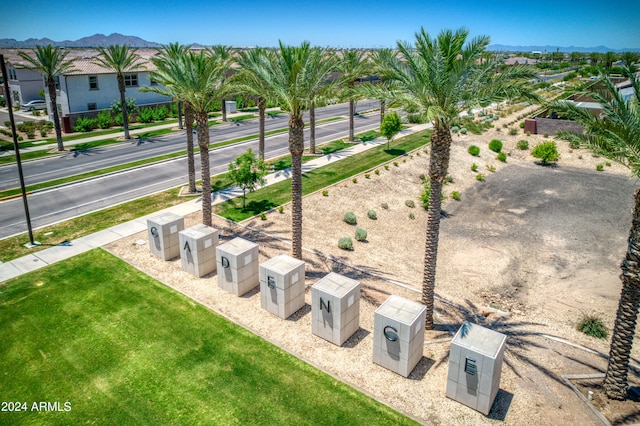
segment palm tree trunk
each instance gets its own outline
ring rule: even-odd
[[[629,239],[627,255],[621,266],[622,290],[616,317],[612,338],[609,361],[606,375],[603,384],[604,391],[609,399],[622,400],[627,399],[628,385],[627,376],[632,345],[635,332],[640,299],[640,188],[635,193],[635,205]]]
[[[429,175],[431,182],[431,188],[428,213],[424,263],[422,302],[427,308],[425,329],[433,329],[434,290],[435,286],[437,257],[441,211],[442,185],[446,177],[449,163],[451,139],[451,135],[448,126],[440,126],[436,124],[430,138],[431,142],[430,165]]]
[[[193,133],[193,126],[194,118],[192,106],[188,103],[184,103],[184,111],[186,126],[187,155],[188,171],[189,193],[197,193],[196,184],[194,152]]]
[[[129,132],[128,124],[128,114],[125,96],[125,91],[126,89],[124,81],[124,74],[118,74],[117,76],[118,86],[120,94],[121,106],[123,118],[123,122],[124,134],[125,139],[131,139]]]
[[[354,141],[354,123],[355,107],[355,103],[351,98],[349,101],[349,141]]]
[[[183,118],[182,107],[183,103],[182,101],[178,101],[177,104],[177,112],[179,124],[179,129],[183,130]]]
[[[47,86],[51,103],[51,109],[53,117],[55,132],[56,132],[57,146],[58,151],[64,151],[63,139],[62,138],[61,126],[57,104],[56,85],[53,78],[47,78]]]
[[[202,194],[202,203],[203,225],[212,226],[212,211],[211,188],[209,157],[209,137],[208,116],[207,111],[199,111],[195,114],[197,125],[197,130],[198,142],[200,150],[201,164]]]
[[[302,165],[302,156],[304,149],[304,123],[301,116],[299,117],[290,117],[289,124],[289,147],[292,158],[292,254],[296,259],[302,259]]]
[[[385,100],[380,100],[380,123],[382,123],[384,119],[385,113],[385,108],[386,104]]]
[[[227,121],[227,113],[225,99],[222,99],[221,101],[221,105],[222,121],[225,122]]]
[[[260,97],[258,98],[259,120],[259,141],[258,154],[260,159],[264,160],[265,142],[265,119],[266,103],[266,99]]]
[[[310,138],[309,151],[312,155],[316,153],[315,136],[315,104],[313,101],[310,106],[309,113],[309,132]]]

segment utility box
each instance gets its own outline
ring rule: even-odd
[[[360,283],[357,281],[336,273],[331,272],[312,286],[312,333],[336,345],[340,346],[353,334],[359,329],[359,317]]]
[[[271,313],[285,319],[305,305],[305,299],[304,295],[305,285],[305,262],[283,254],[270,259],[259,266],[259,275],[261,299],[261,307]]]
[[[219,245],[216,249],[216,262],[219,287],[237,296],[241,296],[259,285],[259,252],[257,244],[241,238],[235,238],[229,242]]]
[[[226,112],[229,113],[236,113],[237,111],[237,106],[235,101],[225,101]]]
[[[179,234],[184,228],[184,217],[168,212],[151,218],[147,219],[147,223],[149,240],[149,247],[151,252],[164,260],[170,260],[180,255]]]
[[[472,408],[488,416],[499,389],[506,338],[504,334],[465,321],[452,340],[450,351],[448,377],[446,391],[446,396]]]
[[[408,377],[422,357],[423,353],[426,312],[426,307],[419,303],[408,300],[398,296],[392,295],[374,312],[374,320],[373,362],[386,368],[404,377]]]
[[[216,261],[215,250],[218,243],[218,230],[209,226],[202,224],[197,225],[179,232],[179,243],[182,269],[199,278],[216,270]]]

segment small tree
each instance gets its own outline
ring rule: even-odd
[[[402,127],[402,122],[399,116],[395,110],[390,113],[386,114],[384,118],[381,123],[380,129],[381,133],[387,140],[387,150],[390,146],[390,143],[393,139],[400,131]]]
[[[558,160],[560,156],[559,155],[555,142],[544,142],[536,145],[532,151],[532,155],[536,158],[540,159],[542,164],[545,165]]]
[[[267,166],[262,159],[257,158],[253,151],[250,148],[235,159],[235,161],[229,164],[229,175],[236,185],[240,187],[243,191],[243,210],[246,205],[246,191],[253,192],[258,186],[263,186],[266,182],[265,177],[267,173]]]

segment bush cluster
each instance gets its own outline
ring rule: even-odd
[[[608,332],[605,326],[603,321],[598,317],[594,315],[585,315],[579,323],[578,322],[577,329],[580,331],[590,336],[603,339],[608,336]]]
[[[376,220],[377,218],[377,214],[375,210],[371,209],[369,211],[368,209],[367,215],[369,219]]]
[[[358,241],[363,242],[361,241],[366,241],[367,237],[367,231],[361,228],[356,228],[355,233],[355,239]]]
[[[468,153],[472,155],[473,156],[479,156],[480,152],[480,148],[478,146],[472,145],[468,147]]]
[[[545,142],[539,144],[535,146],[531,153],[535,158],[539,158],[544,166],[550,162],[557,161],[560,157],[558,152],[557,147],[555,142]]]
[[[518,143],[518,148],[521,150],[527,150],[529,146],[529,144],[527,140],[520,140]]]
[[[340,249],[347,250],[352,250],[353,248],[353,242],[351,238],[349,237],[341,237],[338,242],[338,246]]]
[[[494,139],[490,141],[489,145],[489,149],[497,153],[501,152],[503,145],[502,141],[501,141],[497,139]]]
[[[352,212],[347,212],[343,217],[343,221],[348,224],[353,225],[357,224],[357,220],[356,215]]]
[[[80,116],[76,121],[74,128],[74,131],[79,132],[87,132],[92,131],[96,123],[96,119],[92,119],[84,116]]]

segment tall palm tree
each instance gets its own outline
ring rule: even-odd
[[[302,155],[304,151],[304,129],[303,114],[310,106],[314,95],[324,83],[334,67],[334,58],[326,56],[326,49],[316,47],[312,48],[308,42],[304,42],[299,46],[287,46],[280,41],[277,53],[269,57],[269,61],[264,66],[257,69],[256,77],[269,87],[282,108],[289,112],[289,148],[292,158],[292,255],[298,259],[302,259]]]
[[[120,97],[123,119],[123,126],[125,139],[130,139],[128,118],[128,114],[125,96],[126,88],[124,76],[125,72],[134,70],[142,66],[142,59],[136,53],[138,48],[133,48],[128,45],[111,45],[106,48],[102,47],[97,48],[101,56],[94,59],[94,62],[107,69],[114,71],[116,75]]]
[[[173,98],[177,100],[179,104],[184,104],[185,108],[186,135],[187,153],[188,177],[189,193],[197,193],[196,185],[194,151],[193,134],[193,109],[189,103],[184,101],[180,92],[180,82],[182,78],[180,63],[183,61],[190,50],[190,46],[181,45],[178,43],[173,43],[162,47],[158,51],[160,55],[151,59],[156,68],[150,74],[152,79],[161,85],[151,86],[140,89],[143,91],[147,91],[159,93]]]
[[[373,91],[377,94],[373,95],[380,103],[380,122],[382,122],[384,118],[389,86],[391,80],[390,80],[384,63],[395,61],[398,52],[388,48],[381,48],[373,51],[371,55],[372,65],[372,72],[376,74],[380,77],[380,81],[379,85],[381,90]]]
[[[212,55],[216,56],[221,63],[221,65],[231,70],[231,65],[233,61],[232,49],[230,46],[220,45],[215,45],[208,49]],[[226,97],[229,93],[227,92],[221,92],[220,94],[222,121],[227,122],[227,116],[226,105],[225,101]],[[223,84],[224,87],[228,86]],[[226,79],[227,76],[223,77]]]
[[[56,135],[58,152],[64,150],[59,114],[57,106],[56,82],[55,78],[60,75],[67,73],[73,70],[73,60],[65,60],[69,52],[50,45],[46,46],[37,46],[32,51],[33,57],[24,52],[18,52],[21,58],[26,61],[25,67],[39,73],[44,77],[50,100],[49,110],[52,113]]]
[[[183,77],[177,86],[181,96],[190,106],[193,110],[195,120],[197,124],[197,136],[201,161],[202,199],[203,224],[212,226],[211,177],[210,179],[209,150],[210,141],[208,115],[211,102],[215,99],[220,99],[223,94],[227,90],[225,86],[229,62],[213,51],[196,53],[190,51],[183,61]]]
[[[603,62],[605,63],[605,67],[606,69],[610,69],[612,67],[613,63],[614,62],[618,60],[618,56],[615,52],[611,51],[607,51],[603,56]]]
[[[629,67],[630,66],[634,66],[640,59],[640,54],[636,52],[627,51],[620,54],[620,59],[625,62],[625,66]],[[635,68],[632,69],[635,71]]]
[[[489,42],[489,38],[485,36],[478,37],[467,42],[468,30],[463,28],[455,31],[444,30],[434,39],[423,30],[417,33],[415,47],[407,43],[398,42],[399,58],[386,58],[385,65],[388,75],[394,79],[395,86],[391,95],[396,100],[408,107],[419,110],[432,122],[429,175],[431,182],[425,250],[422,301],[427,307],[426,328],[433,328],[433,309],[437,254],[441,213],[441,191],[448,169],[452,138],[450,128],[460,113],[482,102],[498,101],[503,99],[524,97],[538,99],[531,92],[526,80],[536,76],[532,69],[520,66],[510,67],[499,74],[495,72],[499,65],[498,61],[492,60],[485,62],[480,60]]]
[[[356,83],[360,78],[368,76],[371,70],[370,63],[366,51],[362,50],[349,49],[340,51],[340,58],[337,64],[337,70],[341,75],[340,80],[344,86],[344,96],[349,99],[349,141],[354,141],[354,128],[355,102],[358,97],[358,92],[354,90]]]
[[[241,92],[257,96],[258,100],[257,104],[259,113],[259,143],[258,154],[260,159],[264,160],[265,142],[265,124],[267,100],[273,97],[271,87],[260,76],[262,71],[272,63],[275,52],[272,50],[261,48],[255,48],[242,51],[237,59],[240,69],[238,73],[231,78],[230,83]]]
[[[586,94],[601,105],[603,113],[598,117],[567,102],[555,102],[550,107],[561,115],[584,125],[584,133],[563,131],[558,133],[557,137],[592,149],[597,153],[616,161],[628,167],[633,175],[640,178],[640,77],[636,76],[632,67],[626,66],[624,70],[625,75],[630,79],[635,92],[631,100],[625,100],[609,77],[602,74],[601,81],[605,88],[604,93],[591,88]],[[610,399],[622,400],[627,398],[628,386],[627,375],[640,302],[640,187],[634,194],[635,203],[626,256],[621,265],[622,288],[612,338],[608,366],[603,385],[605,392]]]

